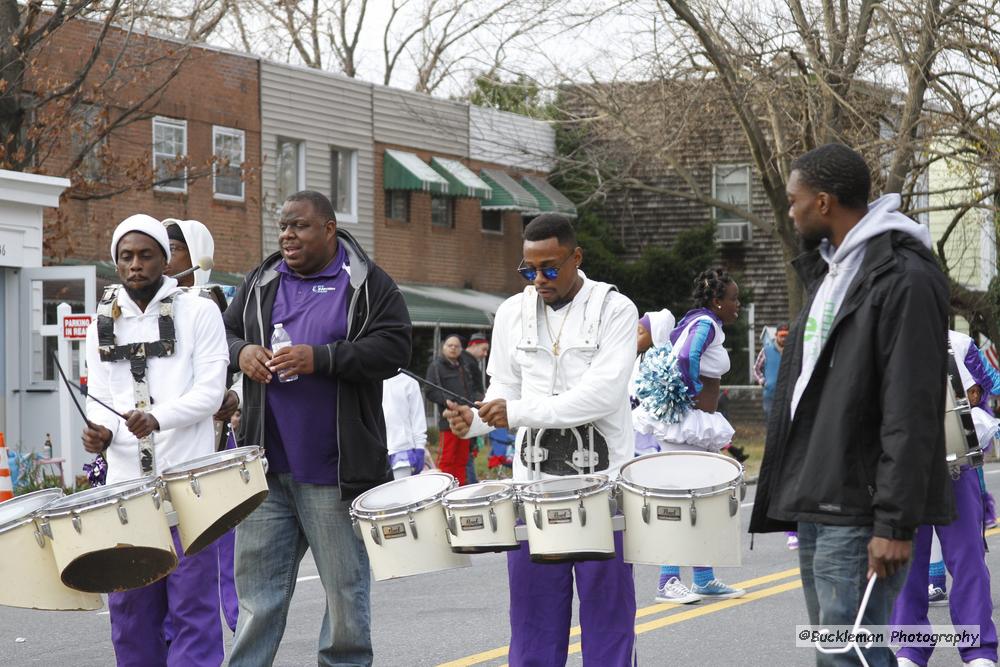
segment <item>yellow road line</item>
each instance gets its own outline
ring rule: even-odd
[[[636,625],[636,633],[640,634],[768,597],[799,588],[801,588],[801,580],[797,579],[751,592],[741,598],[722,600],[703,606],[689,608]],[[509,645],[437,665],[437,667],[469,667],[508,656]],[[785,579],[800,574],[797,567],[732,584],[739,588],[749,588]],[[656,604],[636,610],[636,618],[639,618],[675,609],[676,605],[664,604]],[[577,642],[569,645],[569,654],[575,654],[581,650],[581,643]],[[985,531],[986,538],[1000,534],[1000,526]],[[580,635],[580,626],[574,626],[570,631],[570,637]]]

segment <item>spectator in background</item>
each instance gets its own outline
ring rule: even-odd
[[[427,380],[447,390],[472,400],[480,400],[482,396],[480,385],[476,383],[469,366],[462,362],[462,340],[457,334],[450,334],[444,340],[441,350],[441,355],[432,360],[427,373]],[[467,484],[467,466],[469,458],[470,439],[455,436],[449,428],[448,420],[441,416],[441,412],[446,406],[446,400],[453,398],[432,387],[426,387],[426,398],[438,407],[440,440],[440,450],[437,464],[439,469],[456,477],[461,485]]]
[[[756,360],[754,367],[754,374],[757,384],[763,387],[763,407],[765,415],[765,423],[769,418],[771,405],[773,398],[781,359],[781,355],[788,333],[788,324],[781,324],[777,329],[775,335],[765,342]]]
[[[484,333],[476,332],[471,335],[465,349],[462,354],[462,361],[466,364],[470,374],[478,383],[475,400],[480,400],[485,395],[486,379],[485,369],[487,356],[489,351],[489,343]],[[483,437],[481,436],[470,440],[470,453],[466,469],[467,483],[471,484],[479,482],[475,471],[475,460],[483,443]]]
[[[383,381],[382,409],[385,419],[389,462],[395,480],[418,474],[424,469],[425,449],[427,442],[427,423],[424,411],[423,399],[419,384],[413,379],[402,373]]]

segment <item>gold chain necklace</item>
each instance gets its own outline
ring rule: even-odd
[[[573,306],[572,300],[567,308],[563,321],[560,326],[558,334],[553,338],[552,332],[549,324],[548,311],[548,307],[543,305],[543,310],[546,327],[549,336],[552,341],[552,349],[554,356],[559,356],[560,352],[560,344],[561,335],[568,319],[571,310]]]

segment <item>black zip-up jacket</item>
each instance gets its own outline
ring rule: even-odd
[[[463,351],[462,355],[457,362],[453,364],[442,356],[436,356],[429,365],[427,376],[427,380],[454,393],[474,401],[483,400],[484,394],[481,388],[481,382],[477,380],[478,367],[473,371],[472,365],[475,361],[473,357]],[[442,431],[450,429],[448,420],[443,417],[443,411],[446,406],[446,401],[454,398],[428,385],[425,389],[425,397],[437,406],[438,418],[438,428]]]
[[[390,480],[382,404],[382,381],[394,375],[409,363],[411,348],[411,321],[402,294],[391,278],[371,260],[353,237],[339,229],[336,236],[346,249],[350,267],[350,287],[348,295],[348,334],[346,339],[313,347],[315,372],[337,378],[338,483],[342,500],[348,500],[373,487]],[[224,315],[231,369],[239,370],[239,353],[248,343],[268,346],[272,327],[271,315],[281,276],[275,269],[282,256],[276,252],[247,275]],[[264,419],[266,386],[244,377],[242,413],[237,438],[239,446],[257,444],[266,448]]]
[[[834,525],[873,526],[875,537],[910,540],[919,524],[948,524],[954,517],[954,501],[945,459],[944,416],[949,296],[947,282],[930,252],[909,234],[890,231],[869,240],[863,262],[850,286],[792,420],[789,407],[803,359],[803,330],[812,302],[828,268],[817,250],[801,255],[793,263],[808,290],[808,301],[790,332],[781,362],[749,532],[793,530],[797,521]]]

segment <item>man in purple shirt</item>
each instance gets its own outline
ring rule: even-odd
[[[323,194],[304,190],[287,198],[278,221],[280,250],[247,275],[225,316],[231,368],[244,371],[244,399],[237,444],[263,446],[267,454],[269,495],[263,504],[237,528],[236,579],[240,611],[230,662],[231,667],[272,664],[281,639],[300,561],[307,548],[311,549],[328,600],[319,640],[318,665],[372,665],[369,562],[363,545],[352,529],[348,511],[351,499],[390,479],[381,403],[382,382],[410,361],[411,325],[407,309],[397,285],[368,256],[351,235],[337,228],[333,206]],[[273,353],[268,344],[277,323],[282,324],[293,344]],[[280,382],[279,377],[299,376],[294,381]]]

